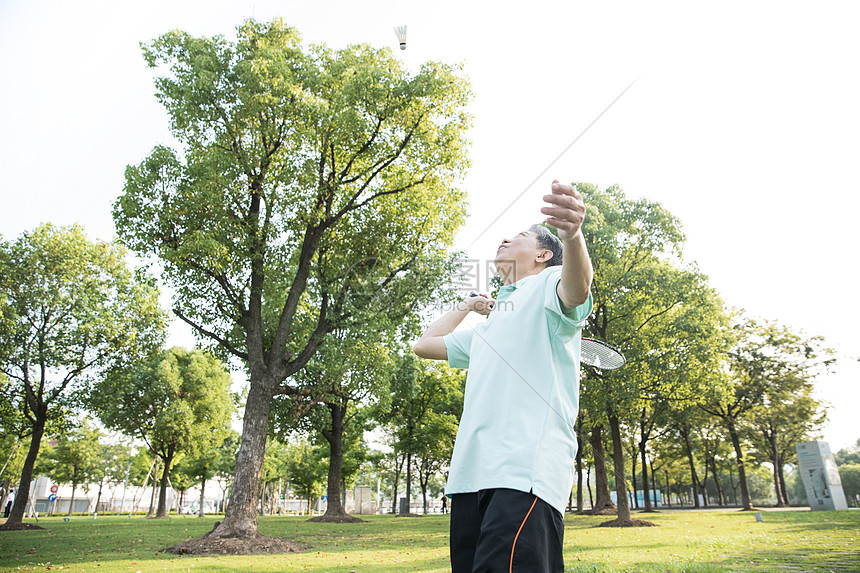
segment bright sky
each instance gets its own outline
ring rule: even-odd
[[[360,42],[391,47],[414,70],[425,59],[464,63],[474,91],[471,170],[463,185],[469,191],[471,217],[457,244],[474,258],[491,258],[500,239],[540,220],[541,199],[553,178],[622,186],[628,194],[659,201],[683,221],[688,236],[686,258],[696,261],[728,303],[825,339],[840,352],[839,369],[819,381],[820,396],[832,404],[824,438],[835,452],[860,438],[856,414],[860,398],[860,342],[852,327],[858,323],[856,214],[860,208],[857,169],[860,147],[859,5],[855,2],[583,2],[344,1],[89,1],[3,0],[0,4],[0,114],[1,234],[7,241],[43,222],[83,224],[92,238],[112,239],[111,205],[122,190],[124,166],[140,162],[156,143],[171,143],[166,114],[154,98],[152,76],[141,56],[139,44],[177,27],[196,35],[231,35],[242,19],[282,17],[307,40],[337,47]],[[636,78],[634,86],[531,188],[526,187]],[[408,50],[400,52],[392,27],[408,24]],[[176,329],[173,342],[193,345],[186,330]],[[524,196],[488,230],[488,225],[524,190]]]

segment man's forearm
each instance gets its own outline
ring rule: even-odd
[[[443,360],[447,358],[447,350],[444,343],[443,337],[452,332],[461,323],[471,310],[469,305],[464,302],[460,302],[454,308],[432,323],[423,334],[413,347],[413,351],[419,356],[423,358]]]
[[[563,242],[564,251],[561,278],[557,290],[562,305],[566,310],[570,310],[584,303],[588,298],[593,277],[593,270],[590,258],[581,230],[572,238]]]
[[[464,303],[460,302],[451,310],[435,321],[426,329],[421,338],[440,337],[444,336],[453,332],[456,328],[465,318],[469,314],[470,310]]]

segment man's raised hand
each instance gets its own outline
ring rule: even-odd
[[[559,238],[563,241],[567,241],[577,236],[585,217],[586,208],[582,196],[573,185],[560,184],[558,180],[554,180],[552,184],[552,190],[551,194],[543,196],[543,200],[551,205],[542,208],[541,213],[548,216],[546,222],[557,229]]]

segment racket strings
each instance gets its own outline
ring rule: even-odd
[[[607,344],[597,340],[583,338],[581,344],[581,362],[589,366],[601,369],[608,370],[620,368],[626,363],[626,359],[618,350]]]

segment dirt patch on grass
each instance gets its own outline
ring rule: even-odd
[[[34,524],[26,523],[21,523],[15,523],[11,524],[7,523],[0,525],[0,531],[9,531],[32,530],[41,530],[45,528]]]
[[[258,535],[253,537],[231,538],[214,538],[209,536],[198,539],[190,540],[164,550],[167,552],[180,555],[184,554],[205,555],[237,555],[260,554],[271,554],[300,552],[308,548],[307,545],[285,539]]]
[[[311,518],[307,520],[308,522],[325,523],[364,523],[365,520],[346,514],[342,515],[323,515]]]
[[[601,523],[596,527],[657,527],[657,524],[648,521],[636,519],[626,520],[617,519]]]

